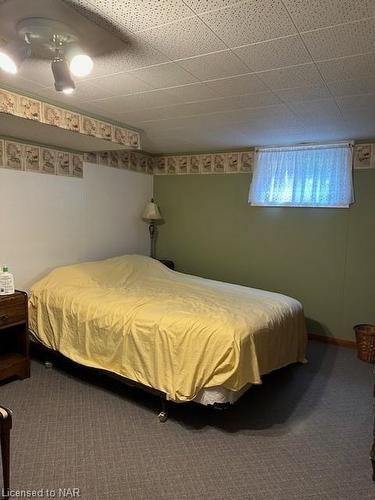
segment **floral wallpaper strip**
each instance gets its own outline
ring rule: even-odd
[[[89,117],[83,114],[64,109],[54,105],[13,92],[8,91],[0,88],[0,112],[10,114],[61,128],[113,142],[125,146],[130,149],[135,150],[140,150],[140,133],[136,131],[131,130]]]
[[[0,139],[0,168],[6,168],[19,171],[35,172],[56,175],[83,178],[83,154],[70,152],[34,145],[26,144],[4,139]]]
[[[234,152],[224,153],[211,153],[195,155],[163,156],[156,156],[154,162],[154,174],[161,175],[207,174],[244,173],[253,171],[254,155],[254,151],[242,152]]]
[[[153,173],[157,175],[173,175],[196,174],[210,174],[247,173],[253,171],[255,154],[253,150],[249,151],[219,153],[195,154],[179,156],[154,156],[154,162]],[[375,144],[356,144],[354,150],[354,169],[366,169],[375,168]]]
[[[366,169],[375,168],[375,144],[357,144],[354,148],[354,169]]]
[[[83,158],[85,162],[102,166],[106,166],[114,168],[130,170],[146,174],[153,174],[155,169],[156,159],[158,157],[142,152],[130,152],[121,150],[119,151],[105,151],[96,153],[92,152],[85,152]]]

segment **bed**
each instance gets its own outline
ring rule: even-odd
[[[31,288],[29,306],[30,329],[34,337],[45,346],[80,364],[109,372],[161,393],[168,400],[179,402],[195,401],[203,404],[232,403],[253,384],[260,384],[262,375],[295,362],[304,362],[307,339],[302,305],[296,300],[284,295],[184,274],[169,269],[158,261],[141,255],[126,255],[105,260],[56,268]]]

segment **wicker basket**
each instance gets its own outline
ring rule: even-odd
[[[358,358],[363,361],[370,363],[375,363],[375,325],[367,324],[359,324],[353,327],[356,335],[357,350]]]

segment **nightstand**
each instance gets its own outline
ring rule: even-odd
[[[14,376],[22,379],[30,377],[30,362],[29,349],[28,326],[28,298],[26,292],[16,291],[13,295],[0,295],[0,381]]]
[[[172,270],[176,269],[175,268],[174,262],[170,260],[157,259],[158,261],[162,263],[167,267]]]

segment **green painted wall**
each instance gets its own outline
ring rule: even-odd
[[[251,207],[247,202],[250,179],[249,174],[215,175],[160,176],[154,177],[154,193],[166,222],[158,228],[157,257],[174,259],[178,271],[206,277],[279,292],[295,297],[303,303],[308,321],[308,332],[353,339],[352,326],[360,322],[375,322],[375,170],[357,170],[354,175],[356,202],[350,209],[269,208]]]

